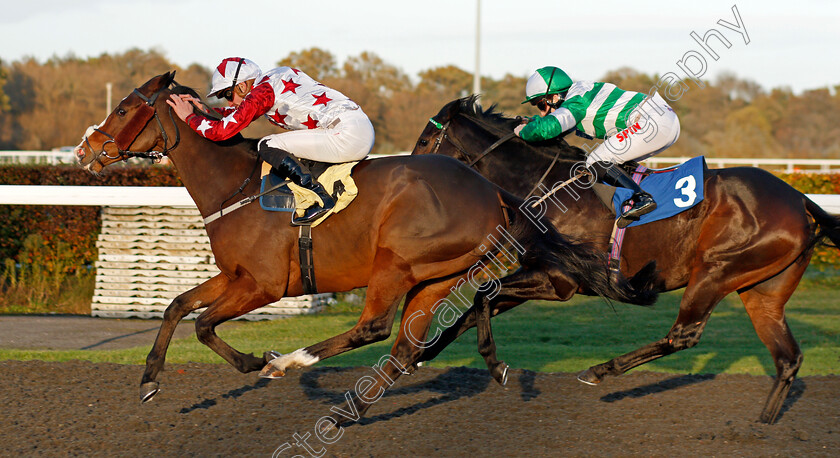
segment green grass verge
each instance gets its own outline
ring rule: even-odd
[[[676,317],[682,290],[663,295],[654,307],[640,307],[621,304],[610,305],[599,299],[579,296],[566,303],[529,302],[492,320],[499,356],[515,368],[554,372],[576,372],[661,338],[668,330]],[[775,375],[775,369],[768,351],[759,340],[739,298],[733,293],[718,305],[698,346],[644,365],[643,370],[677,373],[741,373],[757,375]],[[804,280],[787,306],[787,320],[805,355],[805,361],[799,375],[840,374],[840,279],[836,272],[822,273],[813,270]],[[356,323],[361,307],[339,303],[320,315],[296,317],[270,322],[248,322],[226,328],[224,324],[218,328],[219,335],[238,350],[258,354],[270,349],[286,352],[309,345],[349,329]],[[126,364],[143,364],[152,342],[150,337],[149,345],[124,350],[104,351],[64,351],[0,350],[0,359],[63,361],[75,359]],[[477,352],[475,332],[471,329],[429,365],[433,367],[462,366],[485,368],[484,362]],[[192,337],[172,341],[166,361],[174,363],[200,362],[225,363],[218,356]],[[386,341],[355,350],[318,364],[338,366],[370,366],[388,352],[396,334]],[[433,324],[432,333],[440,326]]]

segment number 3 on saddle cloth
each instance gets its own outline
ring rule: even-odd
[[[652,195],[657,204],[657,208],[626,227],[633,227],[668,218],[693,207],[704,199],[704,172],[706,165],[704,156],[698,156],[674,167],[658,170],[650,170],[640,164],[633,174],[633,180],[640,184],[641,188]],[[619,228],[614,225],[611,241],[609,267],[613,274],[618,275],[620,264],[620,253],[626,228]],[[622,213],[622,203],[626,201],[632,197],[633,191],[625,188],[616,188],[612,198],[612,203],[617,215]],[[628,209],[629,205],[623,208]]]
[[[670,217],[680,213],[694,206],[703,200],[703,186],[704,170],[706,166],[704,156],[698,156],[674,167],[658,170],[650,170],[640,164],[633,175],[633,180],[640,184],[641,188],[652,195],[657,204],[657,208],[626,227],[638,226]],[[622,213],[621,204],[632,197],[633,191],[625,188],[616,188],[612,202],[618,216]]]

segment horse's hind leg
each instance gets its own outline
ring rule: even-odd
[[[798,284],[808,264],[808,259],[800,259],[778,275],[739,292],[740,296],[751,319],[757,334],[770,352],[774,360],[777,371],[777,376],[760,417],[760,422],[773,423],[778,415],[794,379],[803,361],[803,355],[788,326],[784,316],[784,307]]]
[[[175,329],[180,321],[191,312],[197,309],[209,306],[220,296],[226,287],[229,280],[226,276],[219,274],[196,287],[176,297],[166,309],[163,316],[163,321],[152,348],[146,359],[146,367],[141,382],[141,402],[147,402],[157,393],[159,384],[155,381],[158,374],[163,369],[166,353]]]
[[[606,375],[618,376],[635,367],[670,354],[695,346],[699,341],[711,313],[716,305],[735,288],[725,284],[720,274],[712,276],[706,268],[699,268],[687,286],[682,298],[678,317],[669,332],[664,338],[633,351],[617,357],[607,362],[593,366],[578,375],[577,379],[586,384],[594,385],[600,382]]]
[[[355,396],[348,399],[341,409],[333,407],[333,421],[338,425],[350,420],[358,420],[384,393],[387,388],[391,386],[400,375],[410,374],[421,356],[428,337],[429,330],[434,317],[433,306],[448,295],[450,287],[456,284],[459,276],[447,280],[415,287],[406,299],[400,326],[399,334],[392,348],[390,355],[383,355],[374,367],[373,375],[357,381]]]
[[[365,345],[383,340],[389,337],[398,305],[403,296],[412,288],[410,281],[411,276],[407,269],[391,268],[377,272],[371,280],[367,290],[365,305],[358,322],[348,331],[315,344],[281,356],[270,361],[261,371],[260,376],[266,378],[278,378],[284,376],[287,369],[306,367],[325,359]]]

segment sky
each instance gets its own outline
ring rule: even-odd
[[[316,46],[332,53],[340,63],[367,50],[415,78],[420,71],[452,64],[472,73],[476,67],[477,0],[429,0],[402,2],[393,0],[322,0],[315,2],[296,0],[53,0],[0,0],[0,59],[6,63],[31,57],[43,62],[54,56],[96,57],[104,53],[117,54],[133,48],[158,50],[181,68],[196,63],[211,69],[227,56],[249,57],[267,71],[288,54]],[[608,71],[627,66],[646,74],[702,74],[702,79],[712,79],[724,72],[757,82],[766,89],[786,87],[796,92],[840,85],[840,59],[836,58],[840,37],[840,2],[835,0],[763,1],[649,1],[480,0],[480,74],[497,79],[507,74],[526,77],[545,64],[561,67],[575,80],[600,78]],[[708,46],[717,56],[715,60],[691,35],[708,38]],[[730,47],[706,32],[715,29],[730,43]],[[738,31],[719,24],[724,20]],[[733,8],[740,14],[740,25]]]

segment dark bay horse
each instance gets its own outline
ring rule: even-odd
[[[402,156],[364,161],[354,168],[354,178],[360,191],[353,204],[312,230],[316,283],[321,291],[344,291],[367,285],[367,297],[359,321],[350,331],[277,358],[241,353],[222,341],[214,331],[217,325],[285,297],[303,295],[297,238],[300,229],[290,226],[290,214],[264,211],[257,205],[248,205],[208,224],[206,229],[220,274],[175,298],[164,314],[164,320],[149,355],[141,382],[141,400],[148,401],[159,391],[157,377],[164,365],[165,355],[177,323],[191,311],[205,308],[195,322],[197,338],[243,373],[262,369],[265,373],[280,377],[286,369],[302,367],[388,337],[401,298],[406,297],[399,334],[376,382],[350,400],[344,409],[362,413],[375,401],[369,393],[380,393],[416,363],[437,305],[459,281],[475,282],[477,261],[502,249],[491,245],[487,235],[507,236],[518,245],[520,270],[532,273],[529,299],[565,300],[581,289],[626,302],[649,303],[655,300],[656,291],[632,289],[626,282],[614,287],[602,265],[604,256],[589,247],[569,243],[554,230],[543,233],[518,211],[520,200],[492,184],[460,162],[441,156],[416,157]],[[226,142],[212,143],[175,118],[165,101],[173,93],[196,93],[174,82],[174,72],[154,77],[126,97],[99,127],[90,128],[75,152],[82,167],[97,175],[104,167],[132,156],[151,157],[169,156],[203,217],[215,213],[248,177],[250,180],[241,192],[250,196],[259,193],[259,169],[253,141],[238,137]]]
[[[774,422],[804,357],[785,320],[784,307],[800,281],[816,243],[840,244],[839,222],[805,196],[766,171],[746,167],[705,171],[705,200],[677,216],[626,230],[620,270],[629,277],[653,258],[660,271],[659,285],[663,291],[685,288],[676,321],[664,338],[580,373],[578,377],[583,383],[597,384],[607,375],[617,376],[634,367],[697,344],[713,308],[728,294],[738,292],[757,332],[774,359],[777,376],[759,419],[766,423]],[[586,154],[579,148],[571,147],[561,139],[531,145],[515,137],[498,144],[520,122],[490,109],[483,112],[473,96],[448,103],[430,120],[417,141],[413,154],[443,153],[469,164],[492,182],[524,199],[559,157],[530,202],[575,174]],[[576,240],[588,241],[606,252],[615,218],[591,190],[575,184],[559,190],[543,209],[559,231]],[[469,311],[420,359],[432,360],[450,341],[475,324],[475,315]],[[515,306],[518,302],[476,297],[477,304],[492,307],[497,314]],[[491,365],[494,360],[492,338],[479,330],[479,340],[486,347],[481,350]]]

